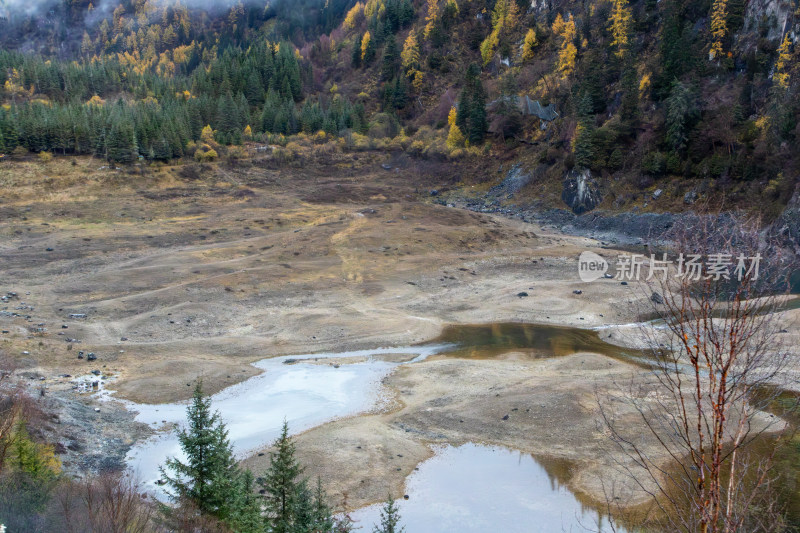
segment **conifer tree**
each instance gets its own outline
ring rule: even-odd
[[[126,119],[121,118],[114,120],[106,140],[106,156],[109,161],[120,163],[130,163],[136,160],[138,156],[135,132],[132,122]]]
[[[178,431],[178,437],[182,450],[186,457],[185,462],[177,458],[169,458],[160,469],[163,477],[169,489],[171,498],[177,503],[190,502],[200,511],[225,521],[231,518],[242,486],[241,474],[236,464],[225,426],[218,412],[212,412],[210,398],[204,397],[202,390],[202,381],[198,380],[194,390],[192,400],[187,409],[188,426]]]
[[[245,470],[237,479],[237,484],[230,496],[230,513],[227,522],[230,527],[238,533],[262,533],[264,530],[263,518],[261,515],[261,500],[255,491],[254,486],[254,479],[252,474],[249,470]]]
[[[426,25],[424,29],[424,34],[425,38],[429,38],[433,32],[440,17],[438,0],[427,0],[427,4]]]
[[[552,26],[552,32],[560,36],[561,42],[558,56],[557,69],[561,72],[563,77],[566,77],[573,72],[576,64],[577,50],[574,43],[576,36],[576,29],[574,19],[570,17],[565,21],[559,12]]]
[[[613,8],[611,16],[611,21],[612,45],[615,49],[615,55],[620,59],[624,57],[629,47],[631,20],[631,10],[627,0],[613,0]]]
[[[383,80],[389,80],[397,74],[398,64],[398,50],[397,43],[394,36],[390,36],[387,40],[385,45],[381,68],[381,76]]]
[[[351,66],[354,68],[359,68],[361,65],[361,56],[362,36],[359,34],[357,34],[354,41],[351,58]]]
[[[263,476],[261,486],[264,490],[266,513],[266,529],[272,533],[293,533],[297,515],[300,478],[303,469],[295,457],[295,445],[288,432],[288,424],[285,420],[281,432],[273,446],[274,450],[270,454],[270,466]]]
[[[484,139],[487,127],[486,110],[486,94],[480,79],[480,67],[474,63],[467,68],[464,87],[460,95],[456,119],[456,124],[472,145],[480,144]]]
[[[575,158],[575,164],[578,169],[585,169],[590,168],[594,158],[594,118],[592,114],[592,103],[589,95],[584,94],[579,102],[578,109],[579,121],[576,129],[573,150]]]
[[[686,146],[689,121],[693,118],[695,111],[692,104],[690,92],[682,83],[676,80],[673,83],[669,96],[666,101],[666,142],[677,152],[683,150]]]
[[[538,46],[538,42],[536,33],[534,29],[530,28],[527,32],[523,42],[523,46],[522,57],[523,61],[530,61],[534,56],[536,47]]]
[[[727,6],[728,0],[714,0],[712,5],[711,18],[711,32],[712,42],[709,57],[710,60],[719,60],[723,52],[723,41],[728,33],[727,23],[728,11]]]
[[[419,67],[420,56],[419,45],[415,31],[412,29],[409,33],[404,43],[403,49],[401,53],[402,64],[408,76]]]
[[[456,122],[457,116],[457,112],[455,107],[452,107],[448,115],[449,132],[446,142],[447,146],[452,149],[463,147],[465,140],[464,136]]]
[[[394,499],[389,495],[380,513],[381,520],[380,524],[373,529],[373,533],[404,533],[405,528],[400,525],[401,515]]]
[[[791,48],[792,44],[789,33],[787,33],[777,51],[778,53],[778,58],[776,62],[776,72],[774,77],[777,85],[782,88],[785,89],[789,87],[790,79],[789,69],[791,60]]]
[[[369,31],[366,31],[361,41],[361,61],[364,65],[370,63],[374,55],[375,44]]]

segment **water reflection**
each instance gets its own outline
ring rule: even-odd
[[[581,504],[575,496],[530,455],[497,447],[490,447],[474,444],[468,444],[458,447],[446,446],[438,448],[435,456],[419,465],[419,469],[406,479],[406,492],[410,499],[398,501],[403,526],[410,533],[465,533],[472,532],[537,533],[599,531],[603,533],[612,531],[605,518],[596,511]],[[365,531],[369,531],[380,521],[380,505],[374,505],[359,510],[351,515]]]

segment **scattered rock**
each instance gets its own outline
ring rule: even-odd
[[[653,292],[650,299],[653,303],[660,305],[664,303],[663,297],[658,293],[657,292]]]
[[[653,198],[651,199],[656,200],[663,194],[663,190],[661,189],[657,189],[653,192],[652,197]]]
[[[686,205],[691,205],[695,203],[698,199],[699,197],[698,193],[694,190],[691,190],[685,194],[683,200]]]
[[[503,420],[505,421],[509,419],[509,415],[507,413],[506,415],[502,417],[502,421]]]
[[[517,292],[517,297],[522,298],[527,297],[529,296],[527,292],[523,291],[518,293]]]
[[[582,294],[582,290],[573,290],[573,294],[580,295]]]

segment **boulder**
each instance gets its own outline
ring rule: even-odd
[[[650,299],[654,303],[658,305],[662,305],[664,302],[663,298],[659,293],[655,292],[653,292]]]

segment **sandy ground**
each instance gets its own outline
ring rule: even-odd
[[[636,300],[647,292],[610,279],[584,284],[577,277],[577,255],[589,248],[612,259],[617,253],[590,239],[566,236],[525,223],[436,205],[426,193],[438,180],[434,172],[417,167],[385,172],[377,161],[363,158],[335,165],[289,169],[213,167],[202,171],[202,180],[185,179],[179,166],[133,173],[102,169],[98,160],[80,159],[73,168],[58,158],[50,167],[27,162],[0,176],[0,295],[13,290],[18,296],[0,305],[0,348],[22,369],[54,389],[69,390],[70,380],[59,375],[83,375],[94,369],[117,374],[117,397],[149,404],[188,398],[192,381],[202,375],[207,392],[214,392],[258,372],[249,363],[269,356],[405,345],[435,338],[447,323],[531,322],[583,327],[629,324],[638,320]],[[497,360],[435,360],[401,367],[385,381],[395,399],[391,410],[329,423],[298,436],[298,448],[310,474],[324,477],[331,493],[353,507],[383,499],[388,489],[400,494],[403,478],[430,454],[430,443],[483,442],[508,446],[537,455],[562,480],[589,501],[603,498],[601,480],[615,475],[606,437],[597,424],[595,393],[642,372],[637,367],[594,354],[584,353],[547,360],[531,360],[512,354]],[[255,456],[245,462],[260,471],[268,455]],[[78,350],[97,354],[95,362],[77,358]],[[611,342],[624,342],[624,328],[616,328]]]

